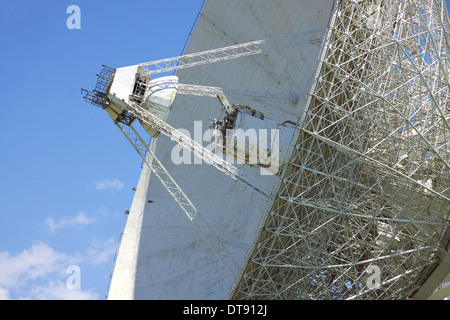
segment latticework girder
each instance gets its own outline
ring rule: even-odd
[[[186,95],[194,95],[199,96],[212,97],[216,98],[217,96],[222,94],[231,95],[240,100],[255,99],[263,101],[274,104],[274,103],[283,104],[293,104],[296,102],[296,98],[290,94],[282,93],[261,92],[245,90],[225,88],[208,86],[185,84],[179,83],[177,89],[177,94]]]
[[[449,249],[450,209],[450,145],[449,75],[450,49],[448,41],[448,18],[444,0],[343,0],[337,1],[324,42],[319,65],[306,105],[298,121],[298,130],[285,164],[276,195],[262,222],[254,243],[248,254],[245,264],[230,293],[232,299],[403,299],[412,297],[438,262],[438,251]],[[370,273],[374,268],[379,274]]]
[[[216,255],[220,259],[233,275],[237,274],[238,264],[206,221],[198,211],[195,206],[176,182],[171,175],[134,128],[132,124],[127,126],[119,122],[115,122],[116,125],[137,152],[142,159],[172,197],[195,228]]]
[[[138,64],[143,69],[145,74],[152,75],[188,68],[195,67],[207,64],[239,58],[251,56],[291,47],[316,43],[321,42],[317,35],[324,31],[322,29],[315,29],[272,38],[259,40],[220,48],[169,58],[144,63]]]

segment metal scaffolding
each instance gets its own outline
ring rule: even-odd
[[[450,236],[450,137],[449,74],[450,50],[448,34],[449,22],[444,0],[344,0],[336,2],[308,99],[297,123],[297,132],[284,166],[282,178],[275,190],[275,196],[261,222],[259,231],[229,296],[233,299],[405,299],[413,297],[441,261],[442,252],[448,252]]]

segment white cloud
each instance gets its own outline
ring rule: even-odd
[[[75,290],[69,289],[63,281],[59,281],[55,282],[51,281],[47,284],[42,286],[40,285],[34,286],[27,296],[21,298],[23,299],[34,300],[94,300],[98,299],[99,295],[91,290]]]
[[[0,300],[10,300],[9,291],[8,289],[0,287]]]
[[[0,299],[57,299],[96,298],[92,292],[80,292],[80,290],[71,290],[65,286],[65,279],[68,276],[66,272],[68,266],[82,261],[81,255],[69,255],[62,253],[56,251],[48,245],[42,242],[37,242],[29,248],[15,255],[11,255],[9,252],[5,251],[0,252]]]
[[[123,188],[123,182],[117,179],[113,179],[115,180],[106,180],[93,183],[95,184],[96,191],[97,190],[104,190],[108,189],[112,191],[121,191]]]
[[[69,255],[64,253],[58,252],[48,245],[42,242],[37,242],[29,248],[15,255],[13,255],[7,251],[0,251],[0,300],[18,299],[41,300],[39,299],[52,300],[82,300],[99,299],[99,294],[90,289],[84,289],[83,277],[81,277],[81,290],[70,289],[67,285],[67,281],[71,275],[68,271],[68,267],[74,265],[82,264],[85,266],[81,269],[81,276],[88,265],[96,265],[107,262],[111,262],[114,249],[113,239],[105,239],[103,240],[95,240],[91,245],[85,254],[75,254]]]
[[[87,251],[87,259],[89,259],[89,263],[93,265],[98,265],[104,263],[108,263],[106,262],[112,263],[112,259],[115,253],[117,244],[113,238],[109,238],[107,239],[99,240],[95,240],[92,242],[90,247]]]
[[[95,220],[91,218],[87,217],[86,213],[82,211],[80,211],[74,216],[65,217],[57,220],[51,217],[46,218],[45,222],[45,226],[47,230],[51,233],[58,229],[66,227],[77,226],[85,225],[93,223]]]
[[[59,268],[64,261],[67,265],[70,259],[71,264],[75,263],[76,259],[70,258],[65,254],[56,252],[53,248],[41,242],[37,242],[31,246],[31,248],[23,251],[15,256],[13,256],[7,251],[0,252],[0,287],[7,288],[28,280],[33,280],[46,274],[54,272]]]

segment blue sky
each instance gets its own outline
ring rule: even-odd
[[[119,67],[180,55],[203,0],[139,0],[119,1],[3,0],[0,14],[1,62],[1,92],[3,99],[0,121],[0,210],[3,220],[0,224],[0,299],[104,299],[117,243],[124,220],[124,211],[130,208],[133,197],[132,188],[136,186],[140,175],[142,161],[104,111],[88,104],[81,97],[80,88],[93,89],[102,64]],[[66,14],[67,7],[74,4],[81,8],[81,30],[70,30],[65,26],[70,14]],[[81,290],[69,290],[65,284],[70,275],[66,270],[72,264],[80,267]]]
[[[81,99],[80,88],[93,89],[102,64],[119,67],[180,55],[203,0],[130,0],[126,1],[86,0],[65,1],[59,0],[3,0],[0,15],[1,62],[0,87],[2,98],[0,122],[0,212],[3,220],[0,224],[0,299],[104,299],[117,243],[124,219],[124,211],[130,208],[133,196],[132,188],[137,185],[141,169],[139,157],[103,111],[86,103]],[[66,27],[67,7],[73,4],[81,8],[81,30],[70,30]],[[70,290],[66,284],[69,275],[66,269],[73,265],[80,266],[81,290]]]

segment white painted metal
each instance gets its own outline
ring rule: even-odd
[[[174,128],[167,123],[139,105],[132,102],[130,104],[126,104],[121,100],[119,100],[114,96],[109,95],[110,98],[113,103],[128,111],[129,113],[143,122],[154,128],[190,151],[207,163],[229,176],[233,179],[242,183],[251,188],[264,197],[270,197],[270,192],[263,187],[259,186],[257,182],[247,175],[225,160],[188,137],[180,131]]]
[[[167,120],[170,110],[177,94],[178,80],[177,76],[169,76],[167,77],[163,77],[151,80],[148,86],[147,91],[144,96],[144,100],[141,106],[148,111],[163,121]]]
[[[246,100],[251,99],[257,99],[262,100],[268,103],[281,104],[295,104],[297,99],[290,94],[270,92],[265,92],[251,91],[238,89],[222,88],[218,87],[206,86],[187,84],[178,84],[178,94],[187,95],[195,95],[215,98],[219,95],[224,94],[228,96],[233,96],[236,101]]]
[[[154,115],[163,121],[167,120],[169,114],[177,92],[178,82],[178,78],[175,76],[168,76],[151,80],[148,84],[145,93],[142,97],[142,101],[141,106],[146,110]],[[156,138],[160,132],[151,125],[140,119],[138,119],[141,125],[152,137]],[[128,99],[124,101],[129,101]],[[115,80],[113,82],[114,85]]]
[[[280,124],[266,117],[262,119],[259,115],[253,115],[249,112],[240,110],[237,114],[236,120],[234,128],[226,130],[224,138],[222,135],[215,139],[215,151],[222,152],[230,159],[234,159],[240,163],[263,168],[269,172],[263,174],[278,174],[280,169],[280,165],[287,155],[289,144],[296,130],[295,124]]]
[[[147,71],[145,73],[152,75],[186,68],[195,67],[207,64],[239,58],[245,57],[296,46],[313,44],[322,42],[320,35],[325,31],[324,27],[320,29],[310,30],[281,36],[272,38],[259,40],[201,52],[170,58],[144,63],[138,65]]]
[[[133,86],[135,82],[136,74],[141,72],[139,66],[131,66],[129,67],[125,67],[116,69],[114,77],[114,81],[111,86],[109,94],[116,96],[119,99],[123,100],[127,103],[129,103],[129,98],[133,91]]]
[[[210,299],[225,298],[234,280],[209,247],[179,214],[165,188],[159,186],[150,170],[144,168],[130,214],[117,260],[109,294],[109,299],[180,299]],[[194,68],[178,70],[177,75],[182,83],[193,83],[224,88],[237,88],[250,92],[282,92],[299,99],[293,104],[281,102],[276,106],[255,96],[248,103],[279,123],[291,118],[300,109],[315,66],[321,43],[310,42],[297,48],[287,46],[279,51],[269,51],[260,56],[243,57]],[[171,149],[175,144],[161,134],[152,144],[152,148],[157,156],[198,209],[238,263],[242,262],[246,251],[252,240],[265,205],[252,189],[236,183],[211,167],[198,164],[200,159],[194,156],[192,165],[174,165],[171,160]],[[326,26],[331,8],[329,1],[317,1],[310,5],[307,12],[294,0],[277,3],[267,2],[261,7],[252,8],[252,1],[233,1],[233,5],[220,1],[208,1],[200,17],[186,52],[197,52],[229,45],[316,29],[322,29]],[[187,129],[192,132],[194,121],[200,121],[205,129],[221,107],[211,108],[211,98],[178,95],[167,120],[175,128]],[[242,167],[242,171],[267,189],[271,189],[277,178],[273,176],[261,176],[258,170]],[[222,30],[224,25],[234,25],[224,37]],[[296,17],[288,23],[280,24],[287,16]],[[254,22],[254,13],[261,17],[263,21]],[[322,39],[323,30],[312,39]],[[152,199],[154,203],[148,204],[144,199]],[[239,19],[235,16],[235,11],[240,13]],[[288,66],[287,55],[292,64]],[[224,13],[229,17],[225,20]]]
[[[163,165],[151,150],[135,129],[131,123],[129,126],[116,122],[116,125],[137,152],[142,159],[183,211],[189,220],[202,236],[204,240],[229,270],[233,276],[236,276],[238,271],[238,264],[230,254],[216,235],[186,195]]]
[[[448,259],[450,219],[449,168],[450,163],[448,113],[449,90],[448,73],[449,68],[448,19],[444,1],[359,1],[343,0],[337,2],[308,102],[298,121],[300,127],[291,156],[285,167],[277,198],[267,211],[264,223],[230,295],[232,299],[403,299],[428,297],[449,271]],[[370,277],[372,268],[379,270],[375,286]]]
[[[268,188],[274,188],[276,197],[268,204],[257,201],[251,191],[221,178],[207,166],[178,166],[170,161],[170,141],[161,136],[152,147],[180,185],[201,209],[213,232],[238,264],[242,262],[240,276],[235,280],[225,272],[226,264],[219,264],[210,246],[187,228],[175,213],[162,187],[148,181],[153,177],[147,169],[143,171],[119,254],[110,292],[111,299],[194,299],[223,298],[234,282],[229,297],[235,299],[269,298],[274,299],[311,298],[315,299],[404,298],[428,296],[448,272],[448,239],[450,199],[448,181],[449,167],[448,66],[449,46],[447,40],[448,19],[444,4],[439,0],[407,1],[336,1],[321,53],[313,40],[299,40],[304,46],[293,50],[287,37],[272,37],[270,41],[244,41],[267,38],[274,34],[309,35],[305,30],[324,30],[333,7],[330,1],[308,2],[307,11],[296,1],[254,3],[250,1],[210,1],[206,4],[188,48],[192,52],[206,51],[140,65],[152,74],[176,70],[181,81],[259,91],[272,90],[300,97],[296,104],[275,108],[261,102],[251,106],[281,124],[294,111],[300,116],[295,121],[300,129],[293,137],[281,178],[260,176],[251,168],[243,168],[243,172]],[[167,121],[177,128],[192,128],[192,120],[208,121],[213,113],[206,101],[187,96],[182,102],[176,101]],[[178,133],[142,110],[131,107],[128,111],[172,137]],[[367,269],[374,266],[382,271],[381,290],[374,290],[367,281]],[[151,205],[142,204],[144,197],[157,198]],[[203,157],[201,147],[187,149]],[[273,48],[283,49],[282,53],[273,54]],[[203,65],[194,71],[186,68]],[[320,56],[317,70],[314,62]]]

